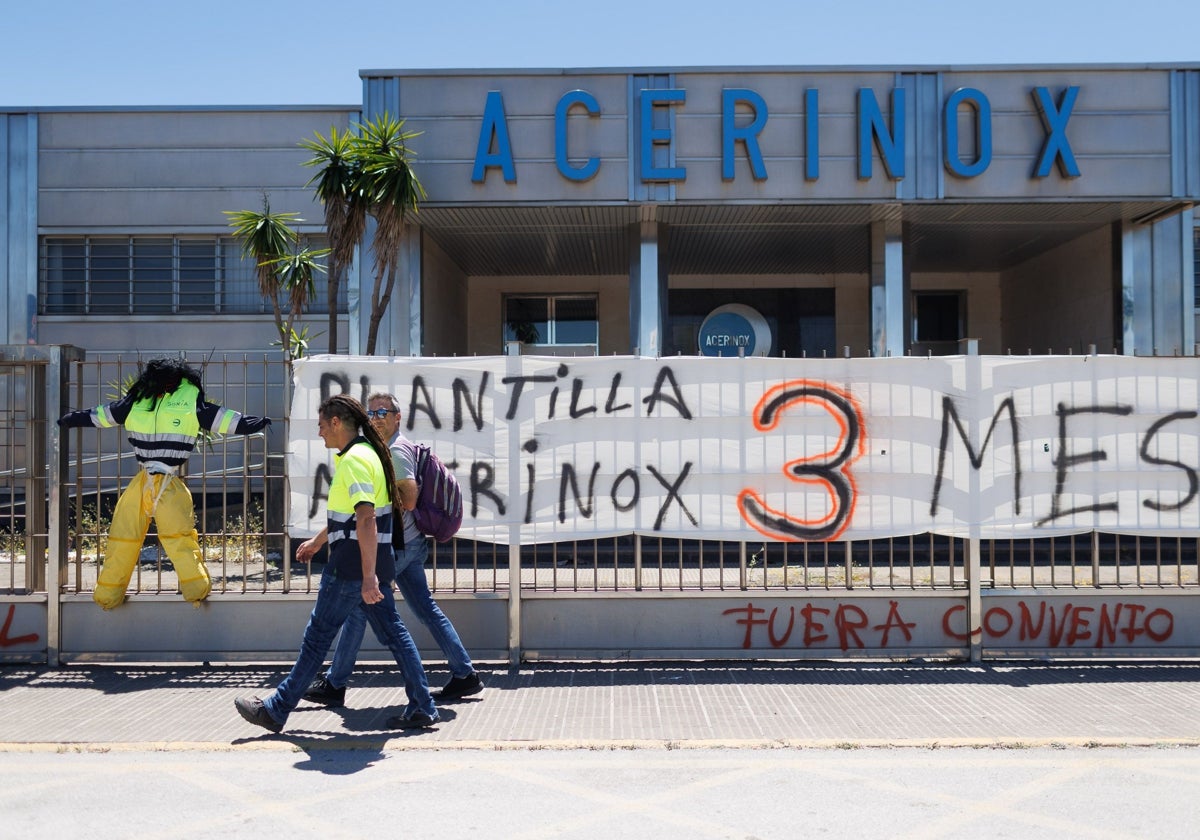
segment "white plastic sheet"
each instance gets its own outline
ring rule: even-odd
[[[830,540],[877,538],[927,532],[987,538],[1043,536],[1086,531],[1171,535],[1200,528],[1198,385],[1200,362],[1193,358],[1071,357],[956,357],[861,359],[551,357],[419,358],[315,356],[297,362],[290,434],[291,530],[294,537],[314,533],[324,524],[323,498],[332,458],[317,435],[316,408],[330,394],[347,392],[363,401],[376,390],[395,393],[403,408],[402,428],[410,438],[428,443],[457,471],[467,513],[460,537],[525,544],[629,534],[728,540]]]

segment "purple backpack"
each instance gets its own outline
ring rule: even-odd
[[[438,542],[445,542],[451,539],[460,528],[463,517],[463,506],[461,490],[454,475],[427,445],[409,442],[418,489],[418,497],[416,505],[412,512],[416,526],[421,533],[432,537]],[[403,542],[402,529],[396,528],[394,542]]]

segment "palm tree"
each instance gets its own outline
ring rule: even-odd
[[[314,155],[302,165],[319,168],[307,185],[316,184],[316,197],[324,204],[325,224],[330,244],[327,277],[328,299],[328,348],[330,353],[337,353],[337,304],[339,287],[343,273],[353,261],[354,251],[363,237],[366,225],[366,204],[356,187],[361,173],[361,164],[355,152],[354,138],[349,130],[341,132],[332,125],[328,139],[315,132],[315,138],[301,141],[300,145]]]
[[[314,295],[314,272],[324,270],[315,260],[329,251],[294,250],[299,241],[299,235],[289,223],[302,221],[296,212],[271,213],[268,196],[264,195],[262,211],[223,211],[229,218],[229,223],[241,245],[242,255],[254,259],[260,292],[270,302],[285,358],[289,364],[302,353],[306,336],[297,336],[293,328],[293,322]],[[286,319],[280,303],[281,292],[287,292],[288,306]]]
[[[308,325],[304,326],[298,334],[292,323],[302,312],[304,308],[315,296],[315,273],[326,270],[316,259],[328,254],[330,249],[313,250],[305,248],[299,251],[273,260],[280,279],[280,287],[288,292],[289,308],[286,321],[276,323],[280,334],[280,343],[288,363],[304,355],[308,347]]]
[[[412,168],[412,155],[405,143],[420,133],[403,131],[403,121],[397,121],[385,113],[359,127],[362,133],[353,141],[361,169],[356,191],[360,193],[370,215],[377,221],[372,246],[375,259],[375,275],[371,299],[371,315],[365,352],[372,356],[375,352],[379,325],[390,301],[401,244],[409,212],[417,213],[418,203],[427,196]]]
[[[379,327],[390,300],[408,213],[415,213],[426,194],[412,167],[413,154],[405,144],[420,133],[403,131],[403,121],[394,119],[387,112],[357,126],[358,135],[332,127],[328,139],[318,134],[299,144],[314,156],[303,165],[320,168],[308,184],[316,183],[316,196],[324,205],[326,226],[330,241],[330,269],[329,273],[331,350],[335,348],[335,319],[336,293],[341,274],[353,259],[354,249],[364,237],[367,215],[375,219],[376,227],[371,246],[374,255],[375,275],[371,298],[371,314],[365,350],[370,356],[375,353]]]

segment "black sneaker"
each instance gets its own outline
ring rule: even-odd
[[[435,712],[432,716],[417,710],[411,710],[399,715],[388,718],[385,725],[390,728],[409,729],[415,729],[432,727],[440,721],[440,716]]]
[[[237,697],[235,701],[235,707],[241,716],[247,721],[275,733],[281,732],[283,725],[275,721],[265,707],[261,699],[257,697]]]
[[[346,687],[334,688],[324,676],[318,676],[313,681],[303,695],[303,699],[330,707],[343,707]]]
[[[477,672],[473,672],[464,678],[452,677],[446,685],[433,696],[442,702],[478,694],[483,690],[484,684]]]

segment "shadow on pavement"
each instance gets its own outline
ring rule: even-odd
[[[903,684],[1016,686],[1121,682],[1146,684],[1200,681],[1200,661],[1124,661],[1052,662],[1020,660],[981,663],[941,662],[772,661],[738,660],[734,661],[660,661],[546,662],[526,663],[515,669],[503,664],[476,663],[489,691],[531,690],[577,686],[622,685],[735,684],[872,685]],[[288,666],[252,664],[174,665],[74,664],[57,668],[24,665],[0,666],[0,692],[14,687],[67,689],[75,687],[118,694],[155,689],[218,689],[263,692],[272,690],[288,672]],[[403,679],[397,668],[370,664],[357,667],[349,688],[403,688]],[[427,666],[430,684],[434,689],[450,677],[444,666]],[[472,697],[453,702],[472,702]]]

